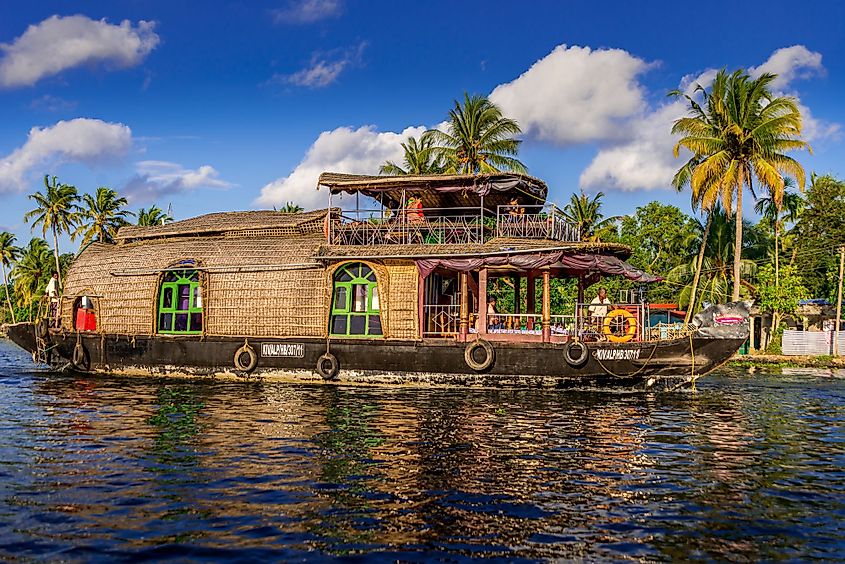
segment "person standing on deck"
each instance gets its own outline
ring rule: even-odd
[[[49,300],[49,306],[48,313],[50,326],[54,327],[58,327],[58,273],[54,272],[45,289],[45,294]]]
[[[607,288],[601,287],[598,292],[597,296],[591,301],[591,304],[588,308],[591,319],[591,323],[596,331],[600,332],[601,327],[605,317],[607,316],[611,302],[607,297]]]

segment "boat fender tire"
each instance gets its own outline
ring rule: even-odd
[[[339,372],[339,364],[337,358],[330,353],[324,353],[318,360],[316,366],[317,372],[326,380],[336,380]]]
[[[495,361],[495,350],[490,342],[482,339],[478,339],[469,344],[465,350],[465,360],[468,366],[477,372],[481,372],[487,370],[492,367]],[[477,360],[475,355],[478,349],[484,350],[484,356],[483,360]]]
[[[257,355],[252,347],[247,344],[245,344],[235,352],[234,359],[234,365],[236,370],[247,373],[253,372],[257,365]]]
[[[87,372],[90,368],[90,357],[85,347],[81,342],[77,342],[73,350],[71,361],[72,366],[78,370],[85,371]]]
[[[564,360],[571,366],[577,368],[583,366],[587,361],[589,357],[589,349],[587,345],[580,341],[570,341],[565,345],[563,352]]]

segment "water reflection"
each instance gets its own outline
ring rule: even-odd
[[[845,382],[828,378],[722,375],[704,381],[698,394],[672,395],[578,394],[531,390],[460,390],[279,385],[256,382],[191,382],[168,380],[77,379],[29,371],[0,355],[0,533],[0,555],[78,560],[99,556],[284,559],[367,554],[384,558],[495,556],[503,558],[713,559],[834,558],[843,550]]]

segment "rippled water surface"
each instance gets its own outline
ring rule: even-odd
[[[264,560],[350,558],[416,560],[491,557],[507,560],[556,558],[662,560],[686,558],[749,560],[845,558],[845,380],[824,373],[754,374],[727,370],[701,381],[698,393],[666,395],[579,393],[536,390],[469,390],[331,386],[64,376],[33,370],[28,357],[0,339],[0,558],[83,560],[97,559]]]

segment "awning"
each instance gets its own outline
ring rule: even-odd
[[[333,194],[343,193],[360,193],[373,198],[386,205],[401,206],[402,192],[421,198],[425,208],[479,207],[483,196],[484,207],[493,211],[498,205],[507,205],[514,196],[524,205],[545,205],[548,189],[545,183],[538,179],[525,175],[513,173],[505,173],[470,175],[441,175],[371,176],[343,174],[326,172],[320,175],[318,186],[327,186]]]
[[[557,270],[570,276],[584,276],[589,285],[602,277],[615,275],[622,276],[630,280],[646,283],[658,282],[664,279],[645,272],[614,256],[578,253],[573,254],[561,251],[552,253],[481,257],[477,258],[447,258],[423,259],[415,261],[422,276],[426,277],[438,267],[456,271],[472,271],[480,268],[501,267],[509,266],[528,271],[546,267]]]

